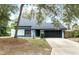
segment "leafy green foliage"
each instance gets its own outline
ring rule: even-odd
[[[31,13],[28,13],[27,11],[23,13],[22,17],[30,20],[32,17]]]
[[[36,18],[38,22],[39,25],[44,19],[44,17],[40,9],[39,8],[39,12],[36,13]]]
[[[69,15],[77,17],[79,17],[79,5],[77,4],[68,4],[64,6],[65,10],[69,13]]]
[[[63,12],[63,17],[64,19],[63,20],[69,27],[70,30],[70,25],[72,22],[73,21],[77,21],[76,18],[79,18],[79,5],[77,4],[68,4],[64,5],[64,8],[62,8],[66,11]]]
[[[79,30],[79,25],[75,23],[72,27],[73,30]]]
[[[35,4],[37,5],[33,4],[35,5],[29,5],[32,6],[32,7],[32,8],[30,12],[27,12],[27,9],[25,13],[23,13],[23,17],[27,19],[36,19],[38,24],[40,24],[44,19],[45,21],[46,16],[53,16],[51,15],[55,12],[54,11],[55,6],[51,4]],[[35,8],[37,9],[33,9],[33,7],[37,7]]]
[[[9,22],[10,20],[11,13],[15,13],[16,12],[18,8],[17,5],[7,4],[0,4],[0,31],[1,35],[5,35],[7,33],[6,30],[8,24],[8,20]]]
[[[76,31],[73,31],[72,35],[74,36],[72,37],[76,37],[74,38],[79,37],[79,30],[75,30]]]
[[[15,29],[16,25],[16,21],[15,23],[11,23],[11,29]]]
[[[4,22],[5,21],[10,20],[11,13],[15,13],[17,9],[17,6],[16,5],[12,5],[6,4],[8,5],[4,4],[1,4],[0,7],[0,24],[3,24]]]
[[[79,38],[79,30],[67,30],[69,31],[65,31],[65,38]]]
[[[56,8],[54,4],[38,4],[37,7],[41,9],[42,9],[43,12],[47,15],[52,15],[54,13],[55,15],[55,8]]]
[[[53,21],[52,19],[52,23],[55,27],[59,27],[61,23],[56,19],[54,19]]]

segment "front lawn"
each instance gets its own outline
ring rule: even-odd
[[[46,41],[42,39],[28,39],[16,38],[18,39],[10,38],[0,38],[0,54],[3,55],[33,55],[31,54],[36,55],[43,54],[41,55],[46,54],[50,54],[51,53],[51,49],[52,49]]]

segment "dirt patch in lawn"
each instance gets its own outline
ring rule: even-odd
[[[50,54],[51,53],[51,49],[52,49],[46,41],[41,39],[40,40],[34,39],[28,39],[16,38],[18,39],[12,38],[0,38],[0,54],[3,55],[24,55],[28,54],[26,55],[31,54],[32,56],[32,54],[36,55],[39,54],[37,55],[42,54]]]

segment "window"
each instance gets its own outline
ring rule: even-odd
[[[24,29],[19,29],[17,35],[20,36],[24,36]]]
[[[30,37],[31,35],[31,29],[30,31],[31,27],[32,26],[19,26],[19,28],[17,36],[19,36]]]

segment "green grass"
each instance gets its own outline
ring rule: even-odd
[[[49,48],[50,47],[47,41],[46,41],[42,39],[30,39],[28,40],[27,38],[28,42],[32,43],[33,46],[36,46],[42,48]]]

